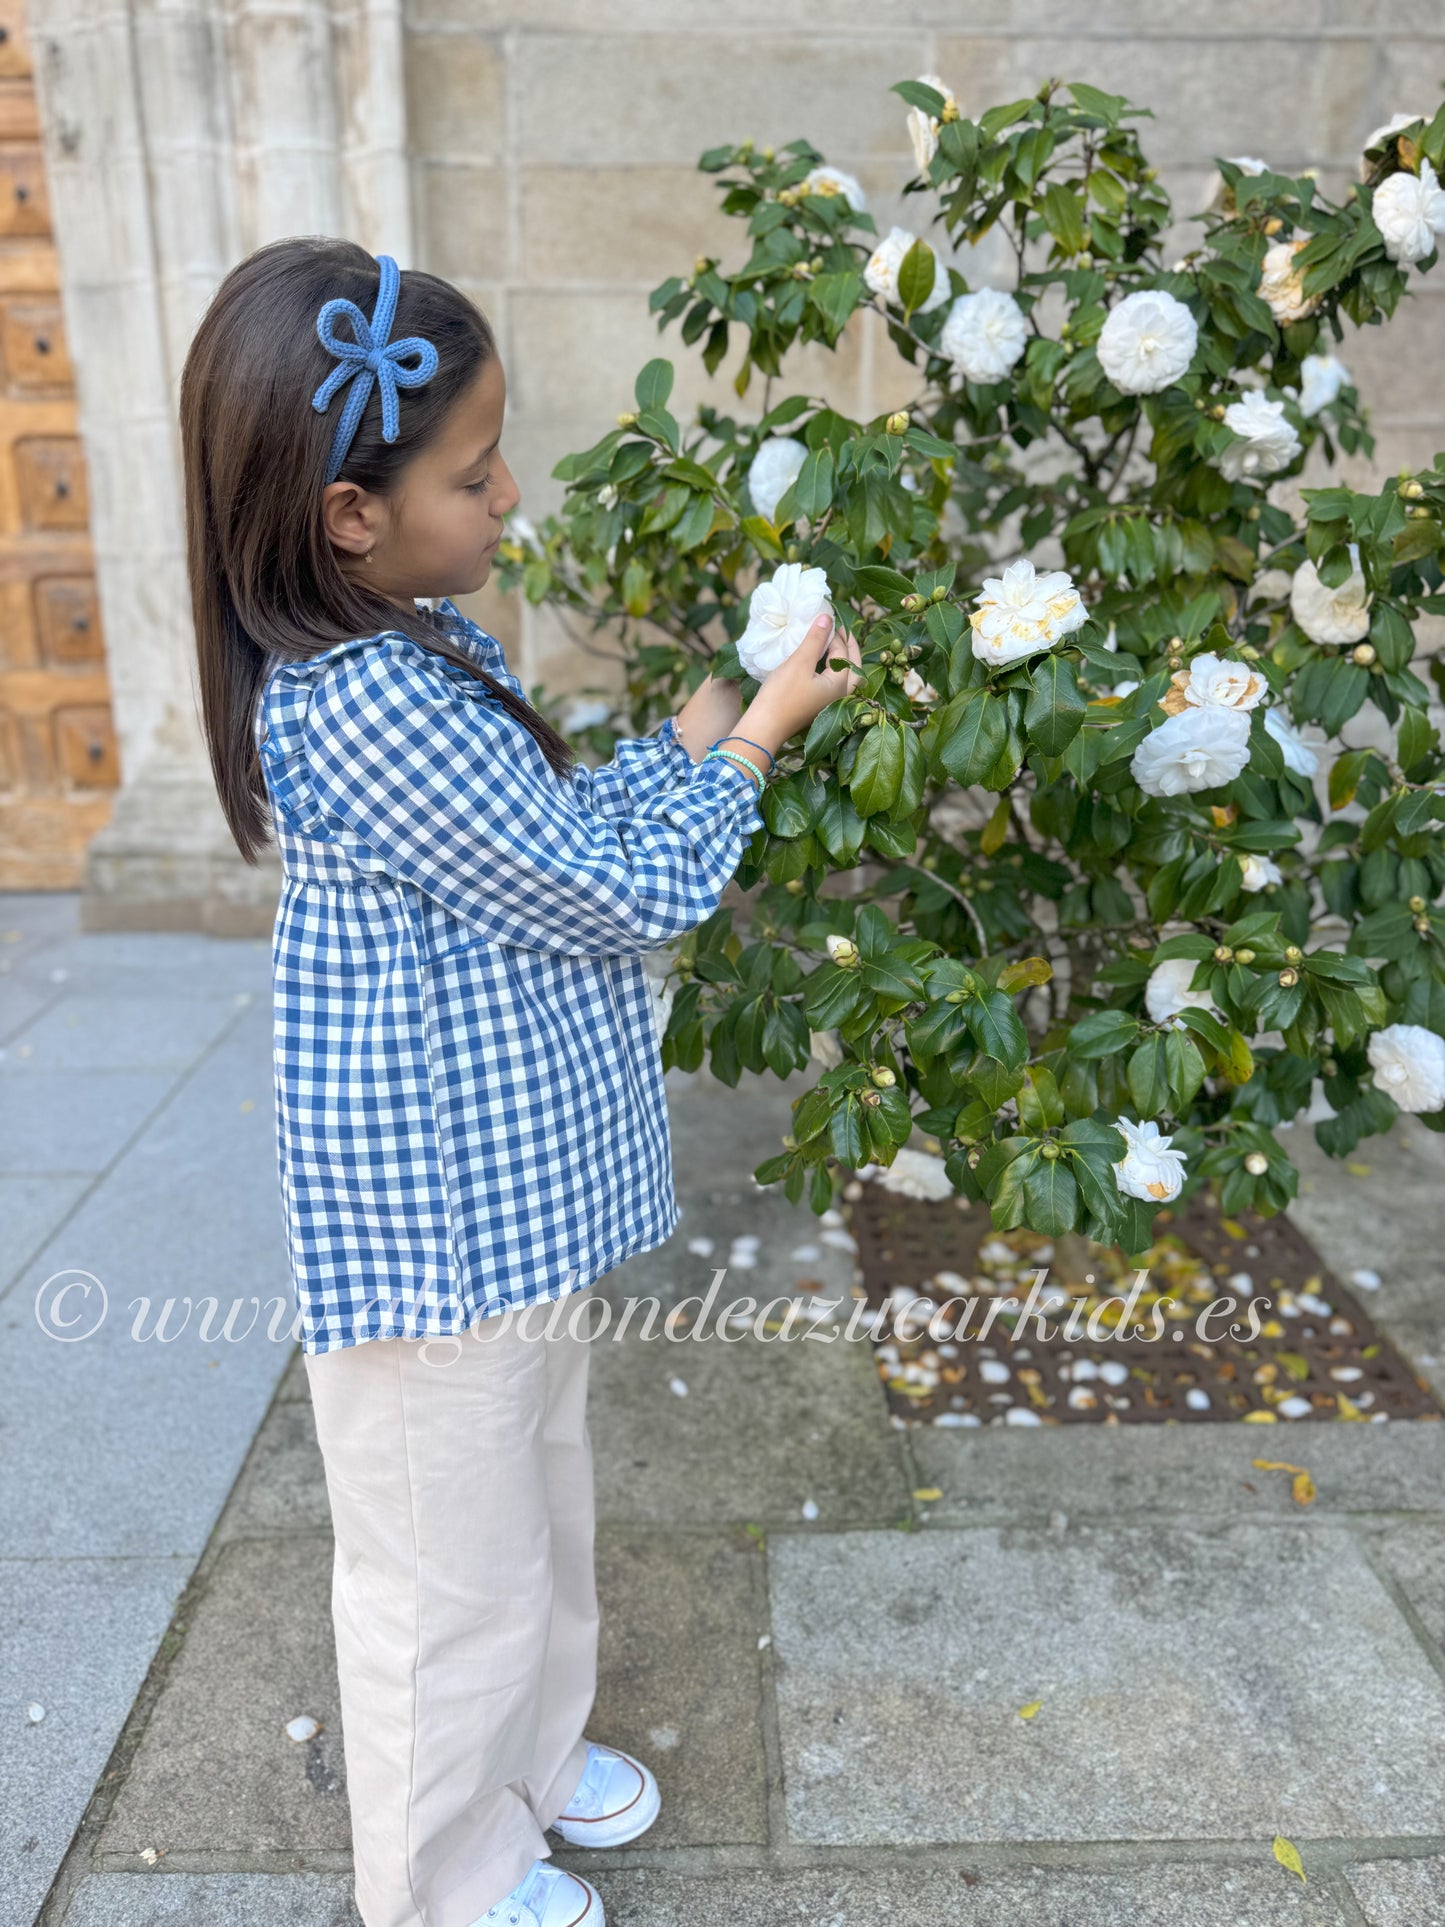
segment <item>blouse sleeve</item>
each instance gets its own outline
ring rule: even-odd
[[[697,766],[677,733],[676,716],[668,716],[651,735],[619,740],[612,760],[594,770],[579,762],[572,771],[574,787],[584,806],[611,818],[625,818],[652,801],[664,790],[686,782]]]
[[[307,712],[305,739],[312,790],[321,815],[355,835],[397,877],[417,886],[486,938],[523,948],[594,957],[657,949],[713,913],[751,835],[762,825],[753,778],[724,758],[692,764],[685,782],[637,800],[624,814],[599,814],[551,770],[531,734],[476,685],[438,674],[404,640],[354,654],[316,683]]]

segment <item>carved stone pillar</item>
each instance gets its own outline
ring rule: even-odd
[[[218,807],[200,726],[187,581],[177,407],[180,375],[193,329],[224,272],[259,245],[295,232],[341,234],[409,263],[412,249],[400,2],[391,0],[30,0],[30,18],[69,337],[90,475],[92,532],[123,780],[110,823],[89,848],[81,920],[87,929],[203,929],[218,934],[270,934],[279,879],[276,861],[242,862]]]

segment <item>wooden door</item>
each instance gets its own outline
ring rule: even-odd
[[[61,310],[59,270],[51,227],[23,0],[0,0],[0,889],[66,890],[80,887],[87,842],[108,821],[119,773],[88,526],[87,478]]]

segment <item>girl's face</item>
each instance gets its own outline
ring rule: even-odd
[[[504,530],[503,518],[517,506],[521,495],[499,448],[505,404],[505,375],[498,357],[487,361],[453,406],[438,437],[405,467],[390,497],[374,496],[343,480],[329,485],[324,502],[325,525],[333,543],[347,553],[361,579],[409,612],[416,598],[466,595],[484,586]]]

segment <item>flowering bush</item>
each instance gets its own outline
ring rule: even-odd
[[[617,428],[555,471],[569,485],[562,514],[503,551],[513,582],[620,631],[629,646],[634,726],[649,727],[710,669],[753,692],[827,600],[862,641],[866,680],[781,757],[738,881],[755,895],[745,938],[724,909],[680,943],[665,1058],[721,1076],[819,1066],[783,1147],[756,1174],[825,1209],[839,1168],[891,1162],[913,1134],[999,1223],[1145,1246],[1158,1205],[1209,1181],[1229,1209],[1281,1210],[1297,1185],[1279,1134],[1308,1110],[1323,1146],[1341,1155],[1406,1109],[1445,1127],[1444,757],[1414,653],[1421,615],[1441,615],[1445,458],[1374,493],[1289,486],[1307,462],[1373,448],[1344,361],[1346,327],[1386,322],[1445,228],[1445,114],[1379,129],[1342,204],[1253,158],[1224,161],[1199,244],[1178,257],[1165,244],[1174,216],[1119,97],[1058,84],[970,120],[933,76],[899,83],[919,172],[905,186],[930,216],[880,238],[861,187],[802,140],[775,152],[745,142],[703,155],[751,248],[731,269],[711,257],[654,290],[652,308],[713,371],[741,340],[736,392],[783,377],[791,350],[838,341],[871,308],[916,376],[916,400],[890,417],[859,423],[820,397],[765,393],[758,421],[703,408],[686,432],[669,411],[672,364],[650,361]],[[941,225],[952,244],[1004,237],[1009,287],[971,287],[923,231]]]

